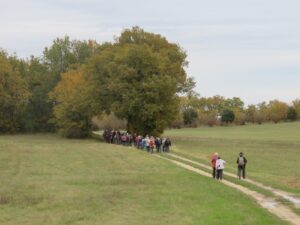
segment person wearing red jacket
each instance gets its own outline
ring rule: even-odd
[[[212,172],[212,176],[215,180],[216,176],[216,162],[218,158],[218,153],[214,153],[211,157],[211,162]]]

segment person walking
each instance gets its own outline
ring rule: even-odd
[[[246,168],[247,160],[243,153],[244,152],[240,152],[236,162],[238,166],[238,177],[240,180],[242,176],[244,180],[245,178],[245,174],[246,174],[245,170]]]
[[[162,142],[160,137],[157,137],[155,140],[155,144],[157,153],[161,152],[161,146]]]
[[[148,153],[150,152],[150,139],[148,135],[146,135],[145,140],[145,146]]]
[[[218,159],[216,161],[216,176],[217,180],[222,180],[223,176],[223,171],[225,167],[224,164],[227,162],[223,160],[222,160],[220,156],[218,156]]]
[[[155,140],[153,136],[151,136],[150,138],[149,145],[151,154],[152,153],[154,153],[155,144]]]
[[[164,143],[165,147],[165,152],[169,152],[170,150],[171,142],[170,138],[167,137],[165,141],[165,145]]]
[[[212,172],[212,176],[215,180],[216,176],[216,162],[218,158],[218,153],[214,153],[211,157],[211,162]]]

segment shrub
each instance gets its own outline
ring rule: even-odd
[[[287,119],[291,121],[296,121],[298,117],[297,111],[296,111],[294,107],[289,107],[287,115]]]
[[[198,120],[198,115],[197,111],[193,108],[188,108],[183,111],[183,116],[184,124],[185,126],[189,126],[193,127],[196,126],[197,118]]]
[[[221,121],[227,123],[225,124],[232,123],[234,121],[235,117],[235,115],[233,111],[231,110],[225,110],[222,112]]]

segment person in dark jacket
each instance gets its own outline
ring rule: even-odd
[[[168,137],[167,137],[164,143],[164,146],[165,152],[169,152],[170,151],[171,141]]]
[[[157,153],[161,152],[161,148],[162,142],[161,138],[157,137],[155,140],[155,144]]]
[[[243,153],[244,152],[240,152],[236,162],[238,166],[238,177],[240,180],[242,176],[244,180],[245,178],[245,174],[246,174],[245,170],[246,168],[247,160]]]

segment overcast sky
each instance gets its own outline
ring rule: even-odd
[[[203,96],[221,95],[227,97],[239,96],[248,104],[277,99],[289,102],[296,98],[300,98],[300,0],[294,0],[153,0],[149,1],[133,0],[21,0],[0,0],[0,47],[23,58],[33,55],[40,56],[45,46],[50,46],[54,38],[68,35],[73,39],[94,39],[99,42],[112,41],[114,36],[118,36],[123,29],[138,25],[147,31],[163,34],[169,41],[177,43],[187,51],[189,64],[187,69],[188,75],[196,78],[197,84],[197,91]]]

